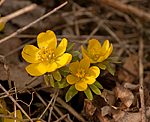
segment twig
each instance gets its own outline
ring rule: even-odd
[[[8,96],[17,106],[22,112],[22,114],[23,112],[25,116],[32,122],[33,122],[33,121],[23,109],[16,101],[11,95],[10,97],[10,95],[6,89],[0,84],[0,88],[4,91],[7,96],[8,94]]]
[[[15,32],[8,36],[0,40],[0,44],[9,39],[13,37],[27,29],[38,22],[45,18],[54,13],[61,8],[65,6],[68,2],[67,1],[65,2],[59,6],[55,8],[51,11],[37,19],[29,24],[19,29]]]
[[[19,10],[17,10],[17,11],[10,14],[4,17],[0,18],[0,23],[9,21],[10,20],[18,16],[33,10],[33,9],[37,8],[37,5],[36,4],[32,4],[30,5],[25,7]]]
[[[5,1],[5,0],[1,0],[0,3],[0,7]]]
[[[48,120],[48,122],[52,121],[51,120],[52,111],[54,107],[54,105],[56,101],[57,96],[58,96],[59,91],[60,90],[56,89],[56,94],[54,95],[54,99],[50,109]]]
[[[53,122],[59,122],[68,116],[68,114],[66,114],[60,117],[60,118]]]
[[[150,13],[148,13],[140,9],[130,5],[125,4],[117,0],[97,0],[100,4],[103,3],[104,4],[112,7],[128,14],[133,14],[140,18],[144,20],[150,21]]]
[[[145,107],[144,92],[144,88],[143,73],[143,61],[142,63],[143,57],[143,50],[144,44],[143,46],[143,41],[142,36],[139,41],[139,81],[140,85],[139,90],[141,105],[141,110],[142,108],[141,112],[142,116],[141,114],[142,122],[146,122],[146,114],[145,109],[146,111]]]
[[[35,93],[39,99],[44,105],[45,106],[47,106],[47,104],[39,94],[33,89]],[[54,105],[54,109],[60,116],[64,116],[64,114],[55,106]],[[69,120],[68,118],[64,118],[64,120],[67,122],[72,122],[70,121]],[[49,107],[49,109],[50,109],[50,108]]]
[[[49,103],[41,115],[38,119],[41,119],[45,113],[49,108],[52,103],[52,102],[55,97],[57,92],[55,92],[50,101],[49,102]]]
[[[82,122],[86,122],[86,120],[80,115],[70,106],[61,99],[62,98],[57,97],[56,101],[60,104],[66,109],[80,121]]]

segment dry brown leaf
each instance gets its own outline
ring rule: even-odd
[[[83,108],[85,115],[92,116],[93,116],[94,112],[95,114],[96,107],[91,103],[93,102],[87,99],[85,99],[84,102],[84,108]]]
[[[119,80],[132,83],[138,76],[138,56],[136,55],[130,55],[128,58],[127,57],[123,66],[123,68],[129,71],[130,72],[128,72],[124,70],[123,69],[119,70],[118,75]]]
[[[23,65],[18,66],[20,65],[11,65],[9,66],[10,72],[10,80],[15,82],[15,84],[17,88],[17,89],[21,89],[25,88],[27,83],[30,81],[31,81],[32,77],[29,76],[25,70],[25,66]],[[44,81],[40,78],[42,77],[37,77],[39,78],[34,81],[28,86],[27,87],[27,88],[31,88],[36,86],[42,82]]]
[[[132,104],[134,100],[134,96],[132,92],[129,90],[125,88],[119,84],[118,83],[115,89],[115,93],[117,98],[121,98],[120,99],[126,107],[130,107]]]
[[[112,106],[112,104],[113,106],[116,101],[115,95],[113,91],[106,90],[104,89],[101,95],[104,99],[105,101],[106,102],[110,105]]]
[[[105,116],[111,113],[112,110],[110,106],[105,106],[101,108],[101,112],[102,116]]]
[[[141,122],[141,113],[140,112],[136,113],[132,113],[121,111],[119,111],[119,112],[113,115],[113,117],[115,121],[116,122]]]

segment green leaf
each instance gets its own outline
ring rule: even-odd
[[[73,97],[79,92],[76,90],[74,85],[72,85],[67,92],[65,96],[65,98],[66,102],[70,101],[72,98]]]
[[[59,71],[62,76],[66,77],[68,74],[70,72],[68,67],[66,66],[65,66],[61,68],[60,67]]]
[[[69,47],[68,45],[66,52],[71,52],[75,44],[76,43],[69,43]]]
[[[89,85],[91,89],[96,95],[100,95],[101,93],[101,92],[98,87],[93,84],[92,84],[90,85]]]
[[[75,51],[71,54],[74,56],[76,56],[80,55],[80,52],[79,51]]]
[[[114,76],[115,72],[115,70],[108,62],[107,67],[108,72]]]
[[[93,96],[91,91],[88,87],[84,92],[87,97],[89,100],[93,100]]]
[[[110,57],[106,60],[109,62],[114,63],[121,63],[121,61],[119,61],[119,57]]]
[[[105,70],[106,69],[106,65],[105,65],[102,63],[98,63],[97,65],[100,69]]]
[[[57,81],[61,81],[62,78],[60,73],[57,69],[56,71],[52,72],[53,78]]]
[[[67,87],[69,85],[65,77],[64,79],[63,79],[59,82],[57,82],[58,86],[58,88],[61,88],[59,89]]]
[[[97,80],[96,82],[95,80],[94,85],[100,89],[103,89],[103,87]]]
[[[44,75],[44,80],[47,86],[49,86],[50,80],[48,75]]]
[[[54,87],[54,82],[55,84],[52,74],[48,74],[49,82],[52,87]]]
[[[80,59],[79,56],[81,53],[79,51],[75,51],[71,54],[73,55],[72,60],[73,62],[79,60]]]

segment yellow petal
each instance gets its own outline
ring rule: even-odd
[[[88,77],[92,77],[97,78],[98,77],[100,73],[100,69],[96,66],[93,66],[89,68],[87,74]]]
[[[25,45],[25,47],[24,47],[22,52],[22,56],[24,59],[25,60],[30,63],[39,63],[40,61],[38,59],[38,53],[39,49],[36,47],[32,45]]]
[[[113,48],[112,43],[104,56],[100,56],[100,57],[97,62],[101,62],[108,58],[112,52]]]
[[[87,51],[85,50],[83,46],[81,46],[82,54],[83,58],[89,58]]]
[[[79,64],[79,68],[84,69],[86,72],[90,66],[90,62],[89,58],[85,58],[81,60]]]
[[[69,62],[70,60],[71,62],[72,56],[72,55],[68,53],[64,53],[63,55],[57,58],[56,59],[56,63],[58,68],[62,67],[68,64]]]
[[[66,51],[67,43],[67,39],[65,38],[64,37],[56,49],[54,53],[55,56],[56,54],[56,57],[61,55]]]
[[[101,54],[101,55],[105,55],[109,47],[109,41],[107,40],[105,40],[100,50]]]
[[[108,55],[110,56],[113,50],[113,45],[111,43],[110,46],[108,50]]]
[[[75,85],[76,90],[81,91],[85,91],[87,88],[88,87],[86,82],[85,82],[81,80],[82,81],[77,82]]]
[[[46,63],[45,64],[46,68],[47,66],[47,71],[45,72],[52,72],[56,70],[58,68],[56,63],[54,62],[49,62],[51,63],[48,62]]]
[[[92,84],[97,80],[93,77],[86,77],[85,80],[86,83],[88,84]]]
[[[76,74],[79,66],[79,61],[77,61],[72,63],[71,63],[69,67],[69,71],[70,70],[72,74]]]
[[[1,22],[0,25],[0,31],[2,31],[4,29],[6,22]]]
[[[88,48],[87,49],[89,54],[92,50],[93,53],[93,50],[96,54],[98,50],[99,51],[101,49],[101,45],[99,41],[95,39],[90,39],[92,40],[89,40],[88,44]]]
[[[47,70],[46,68],[47,68],[45,64],[43,63],[34,63],[36,64],[31,64],[26,67],[26,71],[32,76],[39,76],[45,74]]]
[[[40,33],[37,37],[37,43],[39,48],[47,48],[48,47],[52,49],[55,49],[57,45],[57,41],[56,36],[54,32],[50,30],[48,30],[48,32],[47,30],[45,34],[45,32]]]
[[[72,85],[76,83],[80,80],[79,78],[73,75],[68,75],[66,78],[68,83]]]

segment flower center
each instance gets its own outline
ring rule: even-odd
[[[44,61],[50,61],[54,58],[55,54],[54,56],[54,51],[52,49],[46,48],[41,48],[38,54],[39,54],[39,60]]]
[[[77,73],[76,74],[77,77],[82,78],[85,76],[85,70],[83,69],[78,69]]]
[[[99,58],[101,56],[99,54],[95,54],[93,57],[93,58],[96,62]]]

